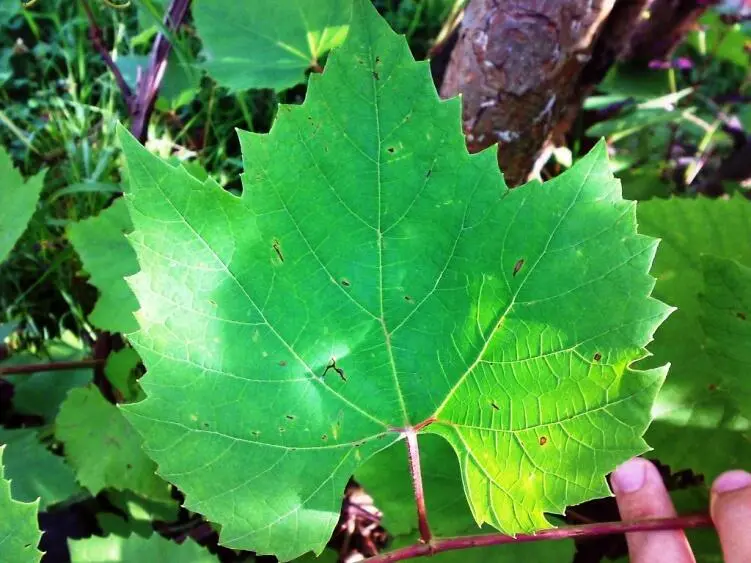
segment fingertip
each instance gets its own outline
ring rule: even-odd
[[[717,477],[713,483],[710,504],[710,513],[720,538],[726,563],[746,563],[751,560],[751,536],[748,532],[751,527],[751,474],[742,470],[733,470],[723,473]]]

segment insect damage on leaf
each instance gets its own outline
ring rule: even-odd
[[[346,44],[332,52],[323,74],[312,76],[304,105],[283,106],[269,135],[239,132],[245,161],[242,198],[224,191],[210,179],[202,182],[151,155],[124,131],[120,132],[131,185],[126,198],[135,228],[130,237],[142,269],[130,282],[140,304],[139,331],[130,337],[149,372],[141,380],[147,399],[121,408],[139,432],[161,475],[186,493],[186,506],[222,526],[222,544],[288,559],[323,549],[338,519],[342,492],[348,479],[365,460],[403,438],[405,429],[442,435],[456,452],[474,520],[513,534],[550,526],[544,514],[609,492],[603,477],[620,462],[647,449],[642,437],[665,370],[637,371],[630,368],[669,309],[649,296],[655,280],[648,275],[657,240],[637,234],[633,204],[622,200],[618,182],[610,175],[603,144],[552,182],[507,190],[492,150],[469,156],[460,129],[460,100],[439,101],[426,63],[415,63],[403,38],[396,36],[366,0],[357,0]]]

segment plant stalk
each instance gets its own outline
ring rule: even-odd
[[[409,427],[405,432],[409,463],[416,503],[419,529],[421,542],[427,546],[431,543],[432,537],[428,521],[421,472],[420,460],[416,429]]]
[[[521,534],[514,536],[494,534],[434,539],[430,544],[420,543],[367,559],[368,563],[385,563],[432,555],[440,552],[514,543],[581,538],[625,533],[713,527],[709,514],[691,514],[672,518],[656,519],[627,522],[609,522],[588,524],[543,530],[533,534]]]

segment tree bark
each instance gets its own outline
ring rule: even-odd
[[[563,135],[574,121],[583,100],[617,60],[628,58],[644,61],[666,57],[707,7],[697,0],[471,0],[466,10],[462,28],[440,89],[443,97],[463,95],[463,124],[469,152],[476,152],[497,143],[499,164],[509,185],[516,186],[526,181],[542,149],[551,136]]]

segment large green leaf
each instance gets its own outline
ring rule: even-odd
[[[107,402],[94,386],[72,390],[63,404],[56,421],[56,437],[64,443],[66,457],[75,469],[78,481],[94,495],[108,487],[120,490],[129,489],[147,498],[170,501],[169,487],[155,474],[155,465],[142,451],[140,438],[124,418],[117,407]]]
[[[44,509],[64,501],[81,492],[71,468],[65,463],[64,459],[52,453],[40,442],[35,429],[24,429],[8,430],[0,427],[0,444],[5,444],[4,463],[7,477],[11,482],[11,490],[13,498],[20,501],[31,502],[40,499],[40,508]]]
[[[43,185],[43,173],[39,173],[24,183],[22,176],[13,166],[10,155],[0,146],[0,264],[7,258],[16,242],[23,233],[36,208]]]
[[[93,536],[87,539],[68,541],[72,561],[76,563],[144,563],[157,562],[180,563],[215,563],[219,560],[208,551],[189,539],[181,544],[166,539],[158,535],[146,538],[135,535],[125,538],[114,535],[104,537]]]
[[[459,466],[447,442],[434,435],[424,435],[419,438],[420,457],[424,468],[422,473],[428,516],[432,532],[438,536],[459,536],[495,532],[489,527],[478,528],[464,499]],[[390,548],[396,548],[417,542],[414,493],[408,468],[406,447],[390,447],[377,454],[357,471],[355,477],[358,481],[374,499],[374,503],[384,514],[382,523],[388,532],[397,536]],[[539,563],[564,563],[572,560],[575,548],[573,540],[551,542],[547,541],[503,545],[468,551],[447,552],[432,556],[431,560],[442,562],[463,561],[468,563],[472,561],[516,562],[526,559]]]
[[[140,303],[139,332],[130,337],[149,372],[141,381],[147,400],[123,408],[163,475],[187,493],[186,506],[222,525],[222,543],[290,559],[310,549],[321,551],[338,519],[342,491],[349,476],[369,456],[399,440],[414,426],[447,438],[460,458],[465,487],[475,519],[512,533],[550,526],[544,514],[609,492],[604,477],[618,463],[648,448],[642,438],[664,370],[636,371],[629,369],[669,309],[648,296],[655,281],[647,274],[657,241],[636,234],[635,204],[622,200],[619,184],[609,173],[604,144],[551,183],[507,190],[497,168],[494,150],[468,155],[461,132],[459,100],[439,101],[425,63],[415,63],[403,38],[397,38],[365,0],[357,2],[348,41],[330,57],[325,74],[313,76],[303,106],[282,106],[270,135],[240,134],[246,161],[242,199],[156,158],[121,130],[131,188],[126,197],[135,227],[130,237],[142,271],[130,281]]]
[[[89,317],[89,321],[98,328],[113,332],[128,332],[138,329],[133,313],[138,307],[137,300],[123,278],[137,272],[137,262],[132,249],[125,238],[125,234],[131,227],[128,211],[124,202],[120,199],[98,215],[73,224],[68,229],[68,237],[81,258],[84,267],[90,275],[90,281],[100,291],[100,297]]]
[[[751,464],[751,434],[748,430],[748,421],[741,416],[739,409],[748,397],[726,392],[725,377],[744,378],[744,373],[720,374],[716,360],[707,352],[707,328],[704,323],[700,296],[705,290],[701,256],[709,254],[751,265],[751,205],[741,196],[728,200],[688,199],[654,200],[638,204],[638,220],[644,232],[663,239],[652,270],[657,279],[655,296],[678,307],[678,311],[658,330],[650,350],[655,356],[646,361],[646,365],[659,365],[670,360],[672,364],[670,375],[658,398],[654,412],[656,418],[647,435],[648,442],[656,449],[653,455],[676,470],[690,468],[702,473],[710,480],[726,468]],[[685,438],[687,431],[701,448],[685,447]]]
[[[23,503],[12,498],[10,482],[4,478],[4,470],[3,461],[5,446],[0,445],[0,516],[0,560],[4,563],[28,563],[40,561],[42,553],[36,548],[42,535],[37,525],[38,502]]]
[[[332,48],[342,43],[347,34],[352,10],[352,0],[328,0],[323,3],[317,0],[256,0],[249,2],[238,2],[234,0],[196,0],[193,11],[198,33],[203,42],[208,59],[205,66],[210,75],[222,85],[237,90],[252,88],[268,88],[282,90],[303,82],[306,70],[320,63],[322,56]]]

